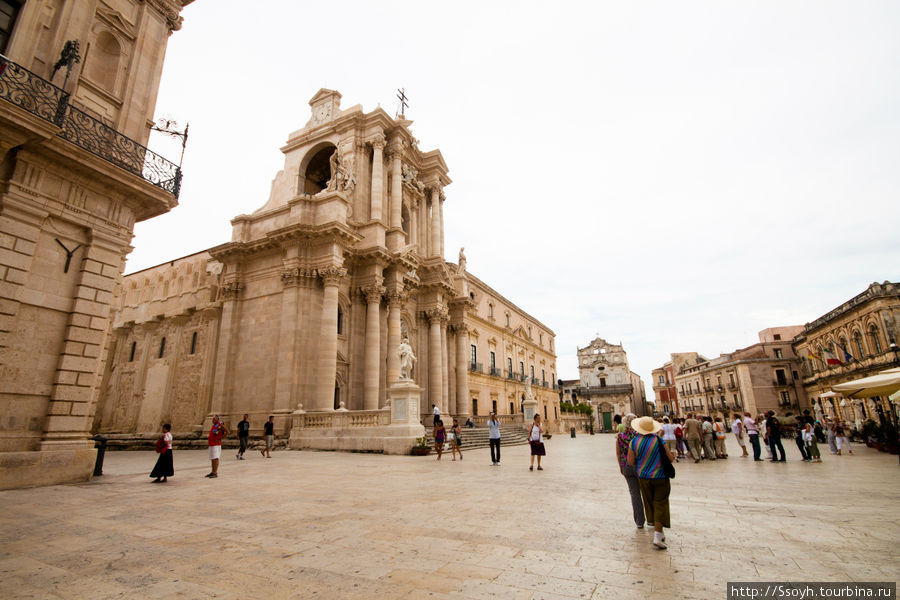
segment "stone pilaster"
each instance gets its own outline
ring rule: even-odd
[[[438,207],[439,239],[439,256],[443,258],[445,256],[444,245],[444,230],[443,209],[443,205],[445,198],[442,190],[439,190],[437,195],[438,197]]]
[[[371,184],[371,220],[381,220],[383,207],[384,166],[383,161],[383,150],[385,146],[385,137],[381,134],[377,134],[371,141],[373,153]]]
[[[469,362],[468,358],[469,344],[468,329],[465,324],[461,324],[454,327],[456,335],[457,356],[456,363],[456,407],[455,414],[461,416],[466,416],[469,414],[468,367]]]
[[[219,334],[219,343],[216,349],[216,359],[215,372],[219,375],[214,378],[212,399],[209,416],[227,413],[230,409],[235,355],[237,351],[237,331],[240,320],[241,304],[239,297],[244,288],[244,284],[236,280],[231,280],[224,284],[220,291],[223,301]]]
[[[448,344],[447,326],[450,318],[445,318],[441,325],[441,392],[442,410],[452,414],[453,407],[450,406],[449,397],[449,367]]]
[[[334,391],[337,363],[337,331],[338,289],[341,280],[347,273],[346,269],[332,265],[317,270],[323,281],[323,297],[321,321],[319,363],[319,367],[316,377],[316,392],[310,409],[316,411],[326,411],[333,410]]]
[[[392,148],[391,152],[392,160],[392,172],[390,226],[392,228],[400,228],[402,224],[401,222],[402,208],[402,148],[398,140]]]
[[[122,267],[122,250],[95,238],[85,249],[71,311],[68,318],[45,422],[41,450],[92,447],[87,439],[93,418],[92,389],[101,367],[99,361],[105,341],[112,292]]]
[[[431,213],[429,249],[428,256],[440,256],[441,233],[440,210],[440,191],[438,187],[433,187],[428,190],[431,197],[431,203],[432,209]]]
[[[380,377],[380,367],[381,363],[380,350],[380,342],[381,338],[380,329],[380,307],[382,297],[386,289],[379,283],[367,286],[361,290],[366,299],[367,308],[366,315],[366,331],[364,353],[364,410],[374,410],[379,407]]]
[[[428,213],[428,199],[423,197],[419,205],[418,216],[418,220],[419,224],[417,233],[418,237],[419,254],[424,257],[429,256],[428,251],[428,239],[430,234],[427,217]]]

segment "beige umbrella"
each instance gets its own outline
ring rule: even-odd
[[[875,396],[888,396],[900,390],[900,367],[896,367],[881,372],[872,376],[831,386],[833,390],[841,393],[845,396],[851,398],[863,398]]]

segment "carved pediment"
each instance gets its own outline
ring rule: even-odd
[[[134,25],[126,20],[124,16],[119,12],[111,8],[102,5],[98,7],[96,14],[97,20],[119,33],[128,38],[134,40],[136,36]]]

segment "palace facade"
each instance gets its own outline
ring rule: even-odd
[[[268,201],[252,213],[234,217],[232,241],[125,277],[117,293],[107,365],[99,391],[94,428],[105,435],[136,436],[155,433],[167,421],[176,433],[203,431],[215,413],[233,425],[247,412],[256,430],[273,414],[279,435],[290,436],[291,446],[397,452],[406,450],[434,404],[446,415],[484,417],[494,408],[505,421],[521,422],[525,409],[540,411],[555,429],[560,408],[553,386],[556,370],[553,331],[469,273],[462,249],[456,264],[444,260],[444,188],[452,182],[439,150],[421,151],[404,117],[393,118],[380,108],[366,114],[359,105],[341,110],[339,92],[322,89],[310,101],[312,116],[304,128],[291,134],[283,148],[286,164],[274,179]],[[417,358],[412,376],[418,395],[413,409],[398,415],[390,393],[399,376],[398,347],[407,338]],[[397,418],[416,425],[405,430],[402,444],[390,439]]]
[[[52,0],[0,1],[0,234],[0,489],[87,480],[92,474],[96,453],[90,434],[95,405],[92,393],[106,360],[105,349],[113,291],[124,267],[135,223],[164,213],[176,206],[181,178],[180,167],[146,149],[169,35],[181,27],[180,10],[192,0]]]

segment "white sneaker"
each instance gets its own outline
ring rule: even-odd
[[[654,538],[653,545],[660,549],[664,549],[668,547],[667,546],[664,541],[664,538],[660,532],[654,532]]]

